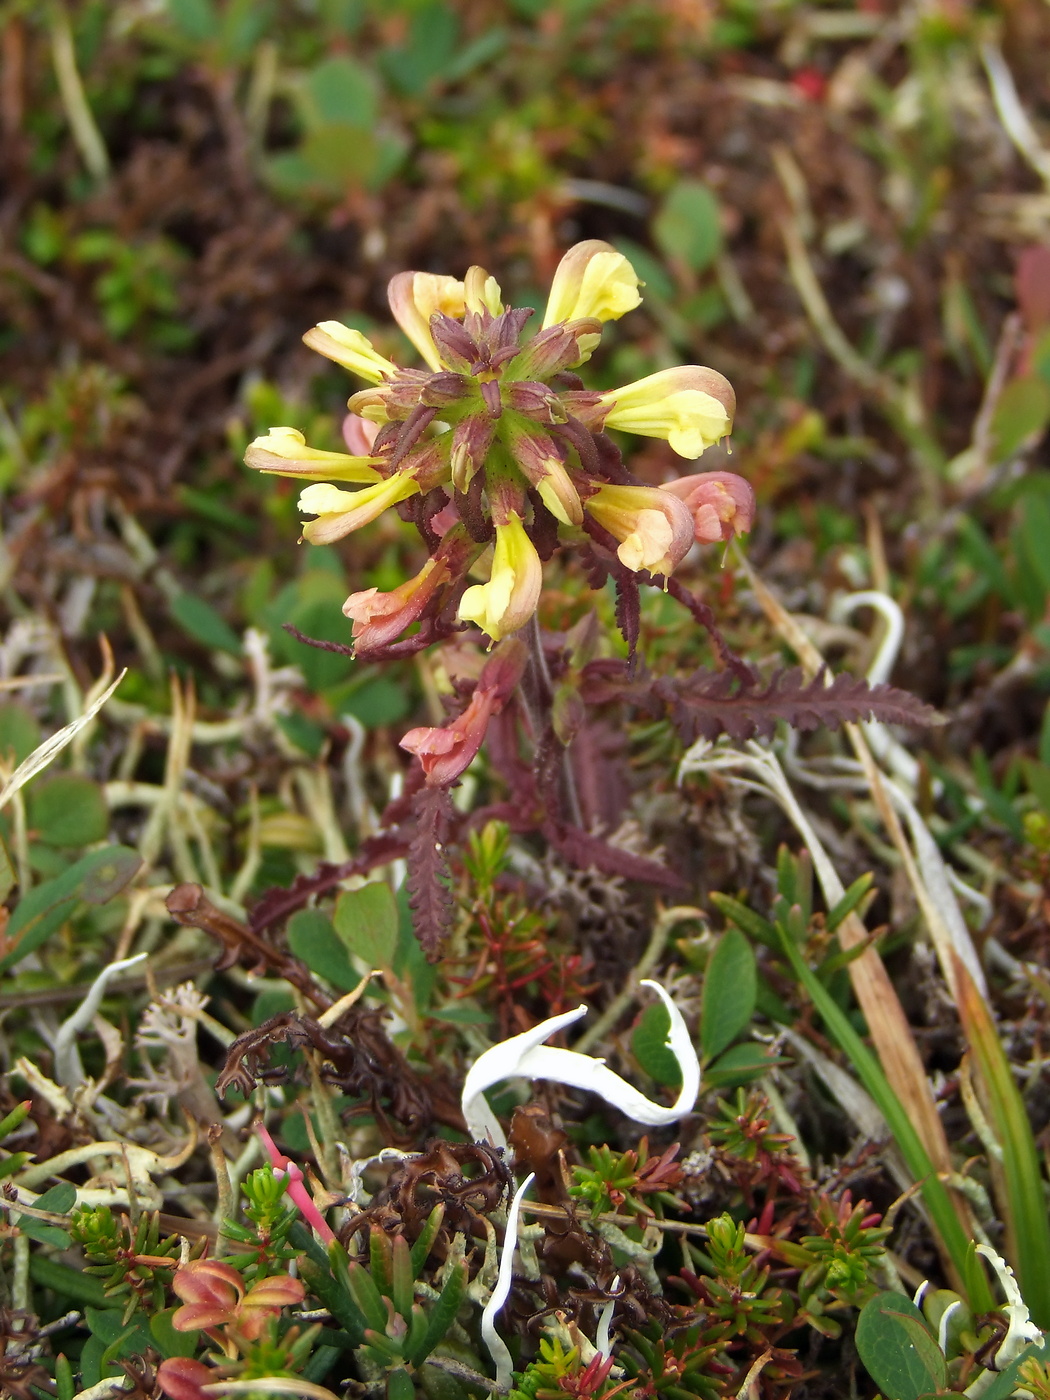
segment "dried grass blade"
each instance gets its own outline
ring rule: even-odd
[[[849,975],[881,1065],[896,1099],[917,1131],[926,1153],[937,1171],[947,1173],[953,1170],[949,1147],[912,1031],[892,982],[878,953],[869,948],[849,964]],[[815,676],[824,664],[822,656],[797,623],[742,556],[737,555],[764,612],[783,639],[794,649],[804,667]],[[839,927],[840,944],[848,949],[868,940],[868,932],[858,915],[852,913]],[[964,1233],[971,1234],[969,1206],[953,1192],[958,1218]],[[865,744],[856,725],[845,726],[852,740]],[[841,882],[837,894],[825,893],[833,901],[842,897]],[[961,1276],[954,1281],[957,1288],[963,1284]]]
[[[125,668],[85,710],[82,714],[44,741],[17,767],[0,792],[0,808],[29,781],[50,764],[57,755],[87,726],[120,685],[127,673]]]

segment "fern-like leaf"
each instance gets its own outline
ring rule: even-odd
[[[800,669],[794,668],[776,673],[764,687],[741,685],[733,673],[701,670],[679,680],[662,679],[655,684],[654,691],[666,703],[678,731],[687,743],[701,737],[712,740],[725,733],[738,742],[757,737],[770,737],[779,719],[802,731],[871,719],[908,726],[929,725],[938,722],[937,712],[907,692],[883,683],[872,687],[866,680],[841,673],[827,686],[822,673],[808,683]]]
[[[439,956],[441,944],[452,928],[454,907],[449,887],[450,873],[445,845],[454,814],[446,787],[423,787],[413,800],[416,826],[409,848],[407,884],[415,934],[428,958],[433,961]]]

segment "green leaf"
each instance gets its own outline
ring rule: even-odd
[[[76,1189],[71,1183],[61,1182],[40,1195],[35,1202],[35,1208],[57,1214],[67,1215],[75,1206],[77,1194]]]
[[[28,1215],[19,1215],[14,1221],[21,1233],[34,1241],[60,1249],[69,1248],[71,1242],[69,1233],[59,1226],[40,1220]],[[39,1209],[52,1209],[46,1205],[41,1205]]]
[[[288,739],[311,758],[319,758],[326,736],[324,728],[297,710],[287,714],[275,716],[276,723]]]
[[[1002,1172],[1006,1221],[1015,1242],[1015,1257],[1011,1260],[1024,1298],[1035,1324],[1043,1329],[1050,1327],[1050,1225],[1047,1215],[1042,1166],[1029,1115],[989,1007],[964,969],[957,971],[957,1006],[972,1060],[984,1084],[992,1126],[1003,1151]],[[975,1304],[974,1311],[986,1310]]]
[[[72,1365],[63,1353],[59,1353],[55,1361],[55,1374],[56,1388],[58,1400],[73,1400],[77,1390]]]
[[[871,888],[874,878],[873,873],[867,872],[851,884],[842,897],[827,914],[826,925],[828,930],[834,932],[845,919],[857,909]]]
[[[403,686],[386,677],[377,677],[357,686],[343,698],[340,709],[356,718],[367,730],[395,723],[406,715],[410,708],[410,703]]]
[[[722,236],[718,201],[708,186],[699,181],[681,180],[671,189],[652,223],[653,237],[661,251],[669,258],[682,261],[695,272],[704,271],[721,252]]]
[[[418,1277],[429,1255],[430,1251],[439,1232],[445,1213],[445,1205],[440,1201],[432,1210],[419,1235],[411,1248],[410,1258],[413,1279]]]
[[[786,1061],[781,1057],[771,1056],[764,1046],[750,1041],[729,1047],[726,1052],[704,1068],[703,1079],[705,1088],[731,1087],[749,1082],[768,1072],[773,1067]]]
[[[0,1121],[0,1141],[2,1141],[25,1121],[32,1109],[32,1100],[23,1100]]]
[[[670,1031],[670,1018],[666,1007],[661,1000],[645,1008],[632,1034],[632,1052],[644,1070],[658,1083],[677,1090],[681,1085],[681,1070],[678,1060],[666,1042]]]
[[[287,940],[292,952],[305,963],[311,971],[320,975],[341,991],[351,991],[361,979],[351,965],[345,945],[337,935],[330,920],[317,910],[307,909],[296,912],[289,921],[287,927]]]
[[[468,1275],[467,1263],[462,1260],[452,1272],[437,1302],[430,1307],[427,1329],[412,1355],[405,1358],[413,1365],[419,1365],[444,1338],[455,1319],[466,1292]]]
[[[347,1280],[350,1293],[356,1306],[367,1321],[369,1328],[381,1332],[386,1327],[388,1316],[385,1304],[371,1274],[360,1263],[350,1263],[347,1273]]]
[[[33,1281],[41,1287],[49,1289],[79,1304],[105,1308],[107,1301],[104,1286],[101,1281],[34,1251],[30,1257],[29,1273]]]
[[[128,1329],[123,1321],[123,1314],[120,1309],[110,1307],[99,1309],[89,1306],[85,1310],[85,1322],[92,1336],[97,1337],[108,1348],[122,1340],[135,1340],[140,1351],[149,1345],[149,1337],[141,1327]],[[119,1355],[129,1354],[130,1348],[125,1347]],[[132,1338],[126,1338],[125,1334],[129,1331],[136,1335]]]
[[[410,1249],[407,1241],[403,1235],[399,1234],[394,1237],[392,1242],[391,1285],[390,1295],[396,1310],[406,1320],[411,1314],[414,1292],[413,1288],[414,1276],[412,1269]]]
[[[39,947],[69,917],[79,900],[98,905],[104,904],[123,889],[141,866],[141,857],[134,851],[122,846],[112,846],[88,854],[69,867],[63,874],[36,887],[21,899],[8,924],[7,935],[14,945],[0,961],[0,973]]]
[[[947,1382],[947,1365],[936,1339],[918,1308],[903,1294],[884,1292],[871,1299],[861,1311],[856,1330],[856,1345],[862,1361],[874,1381],[889,1400],[919,1400],[920,1396],[944,1390]]]
[[[1044,600],[1050,592],[1050,548],[1047,543],[1050,539],[1050,502],[1043,496],[1033,492],[1024,499],[1019,522],[1019,537],[1031,567],[1041,586]],[[1046,387],[1046,395],[1050,402],[1050,387]]]
[[[1050,421],[1050,386],[1040,378],[1019,378],[1008,382],[995,407],[991,428],[995,454],[998,460],[1003,460],[1013,455],[1031,437],[1042,432]]]
[[[702,996],[700,1037],[703,1056],[708,1059],[720,1054],[748,1024],[754,1012],[757,988],[756,967],[754,953],[746,937],[738,929],[730,928],[720,938],[711,956],[705,973]]]
[[[393,1241],[381,1228],[372,1226],[369,1239],[369,1262],[371,1279],[380,1295],[393,1299]]]
[[[257,0],[230,0],[222,17],[221,34],[221,47],[223,57],[230,66],[247,60],[273,20],[269,6]]]
[[[219,19],[211,0],[166,0],[166,7],[169,15],[175,26],[188,38],[200,44],[216,37],[219,29]]]
[[[150,1318],[149,1327],[154,1343],[163,1357],[192,1357],[196,1352],[199,1342],[198,1333],[177,1331],[172,1324],[172,1317],[177,1308],[173,1307],[156,1313]]]
[[[719,892],[711,892],[711,901],[727,920],[745,932],[753,939],[775,950],[779,950],[779,941],[773,924],[739,901]]]
[[[168,605],[171,616],[188,635],[209,649],[239,655],[243,652],[240,639],[223,617],[208,603],[198,595],[185,591],[176,595]]]
[[[17,882],[17,873],[8,851],[5,841],[0,835],[0,904],[6,900]]]
[[[374,969],[391,967],[398,940],[398,914],[396,902],[389,886],[383,882],[371,882],[356,890],[343,892],[338,899],[334,913],[335,929],[347,949]]]
[[[104,840],[109,828],[109,812],[101,787],[90,779],[76,774],[59,774],[38,785],[34,784],[28,792],[28,822],[40,840],[52,846],[78,847]]]
[[[415,1383],[412,1377],[404,1367],[396,1367],[387,1374],[386,1391],[387,1400],[414,1400],[416,1392]]]
[[[356,127],[366,131],[377,122],[379,111],[379,89],[377,81],[369,69],[344,54],[324,59],[307,74],[300,84],[297,94],[307,123],[314,129],[332,125]]]
[[[408,44],[382,53],[381,60],[385,74],[404,95],[414,96],[422,94],[432,81],[445,76],[446,70],[454,64],[459,50],[460,21],[452,8],[438,0],[432,0],[418,10],[413,20]]]
[[[365,1319],[351,1297],[347,1279],[347,1257],[341,1246],[334,1244],[326,1252],[300,1220],[291,1226],[289,1238],[302,1255],[300,1270],[305,1281],[331,1314],[349,1340],[349,1349],[357,1348],[362,1342],[366,1325]]]
[[[454,1003],[443,1008],[432,1010],[428,1013],[431,1019],[447,1023],[462,1025],[489,1025],[493,1014],[469,1003]]]
[[[16,764],[22,762],[42,741],[41,727],[32,712],[18,702],[8,702],[0,705],[0,756],[12,756]]]

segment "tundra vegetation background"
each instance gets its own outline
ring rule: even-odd
[[[761,1397],[1050,1394],[1041,1329],[1050,1327],[1046,1177],[1050,906],[1050,13],[1044,1],[831,4],[599,0],[86,0],[0,3],[0,489],[3,515],[0,665],[0,1053],[0,1392],[10,1396],[409,1395]],[[737,392],[735,431],[698,468],[745,477],[758,504],[744,548],[721,516],[660,587],[641,569],[661,562],[586,505],[599,481],[658,488],[693,470],[660,438],[557,436],[575,486],[530,484],[529,529],[548,521],[536,619],[496,608],[475,548],[466,611],[502,643],[435,607],[400,638],[347,654],[373,600],[431,568],[440,535],[417,497],[330,543],[300,544],[296,485],[242,465],[249,443],[289,427],[322,453],[372,450],[346,415],[347,375],[300,342],[315,323],[339,321],[402,367],[420,360],[386,312],[387,282],[410,268],[461,280],[472,265],[494,273],[507,306],[542,308],[562,253],[587,239],[618,249],[644,282],[642,306],[605,327],[580,380],[600,393],[691,361],[713,367]],[[457,497],[471,546],[501,521],[483,470]],[[465,772],[440,763],[449,732],[478,749]],[[395,429],[375,449],[389,477]],[[600,401],[558,381],[577,407]]]

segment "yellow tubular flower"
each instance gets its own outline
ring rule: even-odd
[[[363,483],[378,482],[381,478],[371,458],[315,449],[306,445],[304,435],[292,427],[271,427],[267,435],[258,437],[249,445],[245,455],[246,465],[263,472],[315,479],[331,479]]]
[[[499,315],[503,309],[499,284],[484,268],[473,264],[468,270],[464,282],[464,297],[466,309],[476,313],[487,310],[494,316]]]
[[[547,472],[536,484],[536,490],[549,511],[562,523],[571,526],[582,525],[583,510],[578,493],[564,464],[557,457],[548,457],[543,464]]]
[[[495,641],[521,628],[535,612],[542,585],[542,566],[536,550],[526,533],[520,516],[510,511],[506,524],[496,524],[496,539],[490,578],[486,584],[471,586],[462,596],[458,615],[462,620],[473,621]]]
[[[369,340],[359,331],[350,328],[337,321],[325,321],[310,329],[303,337],[304,344],[370,382],[379,383],[383,378],[396,373],[396,366],[376,351]]]
[[[395,474],[357,492],[349,492],[327,484],[312,485],[303,490],[299,498],[299,509],[319,518],[303,524],[302,537],[313,544],[327,544],[341,538],[375,519],[387,509],[419,491],[418,481],[403,472]]]
[[[686,459],[694,459],[731,431],[735,397],[732,387],[722,375],[706,367],[684,366],[657,372],[622,388],[602,395],[601,403],[605,411],[604,425],[641,435],[667,440],[674,451]]]
[[[586,508],[603,527],[620,542],[617,554],[621,562],[632,571],[646,570],[654,574],[669,576],[691,547],[694,535],[692,514],[678,498],[658,488],[606,485],[586,500]]]
[[[576,245],[564,255],[555,273],[542,326],[543,330],[555,324],[587,317],[604,321],[617,319],[640,304],[639,279],[627,258],[602,240],[587,240]]]
[[[430,318],[439,312],[454,318],[462,318],[466,309],[464,283],[450,276],[418,272],[405,272],[396,275],[388,284],[388,300],[395,320],[430,368],[435,371],[442,369],[442,363],[430,332]]]

